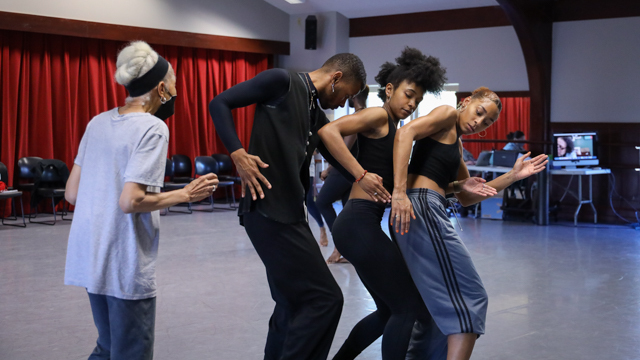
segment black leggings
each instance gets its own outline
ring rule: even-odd
[[[335,169],[331,170],[324,183],[316,199],[316,205],[327,224],[330,232],[332,232],[332,228],[337,216],[333,206],[334,201],[342,200],[343,207],[346,204],[352,185],[340,172]]]
[[[384,205],[363,199],[350,199],[334,223],[333,236],[336,246],[342,255],[353,264],[365,286],[377,305],[377,310],[360,321],[354,328],[333,360],[353,359],[382,334],[382,359],[387,360],[404,360],[406,355],[414,323],[418,320],[429,323],[430,315],[415,286],[397,245],[391,241],[381,228],[381,222],[385,209]]]
[[[314,177],[310,177],[310,187],[307,193],[306,200],[307,208],[309,213],[316,221],[319,227],[323,227],[324,225],[323,219],[314,199]]]

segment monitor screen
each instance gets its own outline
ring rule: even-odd
[[[596,148],[596,135],[595,131],[590,133],[568,133],[554,134],[554,155],[553,160],[586,160],[597,159]]]

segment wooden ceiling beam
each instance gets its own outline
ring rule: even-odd
[[[0,11],[0,29],[41,33],[120,41],[143,40],[153,44],[191,47],[209,49],[248,52],[255,53],[289,55],[289,42],[222,36],[129,26],[93,22]]]

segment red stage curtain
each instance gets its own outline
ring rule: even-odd
[[[123,105],[126,94],[125,88],[116,83],[113,77],[118,50],[125,46],[123,42],[0,30],[0,161],[7,165],[11,186],[17,160],[26,156],[61,159],[71,168],[82,136],[87,124],[93,116],[112,108]],[[271,55],[168,46],[151,46],[171,63],[177,75],[177,87],[176,114],[167,121],[170,131],[169,156],[176,154],[188,155],[192,160],[197,156],[227,152],[216,134],[208,112],[208,102],[222,91],[271,67]],[[248,146],[253,120],[253,107],[235,110],[234,116],[239,136],[244,146]]]
[[[485,139],[507,139],[507,134],[519,130],[523,131],[527,139],[529,139],[530,119],[530,97],[519,97],[517,98],[501,98],[503,108],[497,121],[490,127],[486,131]],[[484,139],[476,134],[468,136],[463,136],[462,139],[464,147],[473,154],[476,160],[481,151],[494,149],[501,150],[507,143],[485,143],[465,142],[464,139]],[[525,143],[525,148],[529,147]]]

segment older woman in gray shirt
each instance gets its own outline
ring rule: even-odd
[[[97,345],[88,359],[152,359],[153,354],[156,296],[155,265],[159,238],[159,210],[179,203],[198,201],[210,195],[219,183],[215,174],[209,174],[193,181],[183,189],[162,193],[169,134],[165,120],[173,114],[176,95],[175,76],[172,66],[145,42],[137,41],[130,44],[118,54],[115,78],[129,93],[124,106],[101,113],[90,121],[83,136],[66,188],[65,197],[76,209],[69,236],[64,284],[87,288],[94,320],[98,331]]]

